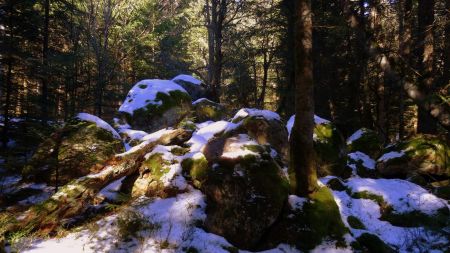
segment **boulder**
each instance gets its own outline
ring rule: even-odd
[[[383,177],[406,177],[418,174],[425,176],[430,176],[434,178],[450,178],[450,151],[449,146],[445,140],[436,136],[428,135],[418,135],[406,141],[397,143],[386,149],[384,154],[377,160],[377,169]]]
[[[288,182],[281,169],[270,155],[270,148],[260,145],[246,134],[241,134],[231,137],[220,137],[212,139],[205,148],[205,155],[209,166],[206,168],[204,163],[200,162],[195,166],[196,172],[189,173],[197,180],[201,189],[207,195],[207,217],[205,221],[205,228],[210,232],[223,236],[229,241],[240,248],[249,249],[255,246],[261,239],[265,232],[277,219],[282,209],[288,194]],[[195,160],[203,160],[201,156]]]
[[[357,151],[358,152],[349,153],[348,156],[348,160],[347,164],[353,171],[353,173],[361,177],[368,178],[377,178],[379,177],[378,172],[376,169],[376,162],[367,155],[361,152]]]
[[[191,98],[185,89],[172,81],[164,80],[152,79],[150,80],[143,80],[137,83],[129,92],[124,102],[119,109],[123,121],[130,125],[132,129],[149,132],[153,132],[162,128],[173,127],[180,123],[184,118],[190,114],[191,106]]]
[[[264,240],[263,247],[258,250],[274,248],[281,243],[294,245],[303,251],[308,252],[325,241],[334,242],[336,248],[341,247],[345,247],[346,243],[344,237],[348,230],[341,219],[338,207],[333,197],[332,193],[327,187],[323,186],[309,196],[309,198],[303,198],[293,195],[289,196],[289,200],[278,220],[268,231]]]
[[[192,100],[197,100],[206,96],[206,88],[204,84],[199,80],[190,75],[181,74],[172,79],[172,81],[183,87],[189,94],[191,96]]]
[[[269,145],[283,158],[287,161],[289,147],[288,132],[281,120],[278,114],[271,111],[245,108],[237,112],[231,122],[237,123],[241,122],[241,129],[245,132],[259,144],[264,145]]]
[[[226,114],[225,113],[225,107],[220,104],[214,102],[205,98],[200,98],[192,103],[195,117],[197,122],[204,122],[210,120],[215,121],[222,120]]]
[[[316,160],[318,167],[318,176],[323,177],[329,175],[334,175],[342,177],[349,177],[351,174],[351,169],[345,165],[347,160],[346,151],[346,147],[344,139],[342,135],[335,125],[329,121],[321,118],[315,115],[314,118],[315,125],[313,138],[315,151],[317,156]],[[292,128],[295,121],[295,114],[288,120],[287,127],[290,134]]]
[[[382,141],[376,132],[369,129],[363,128],[358,130],[350,136],[347,140],[347,148],[349,152],[355,152],[359,151],[364,153],[368,155],[373,159],[378,158],[381,153],[383,144]]]
[[[67,183],[71,180],[88,174],[101,168],[106,160],[115,154],[124,151],[124,147],[120,138],[116,131],[107,123],[100,119],[92,115],[80,113],[77,117],[71,120],[62,128],[58,130],[43,142],[39,146],[32,157],[30,161],[24,168],[22,172],[24,179],[62,185]]]

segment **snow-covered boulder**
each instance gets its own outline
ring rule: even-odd
[[[125,100],[119,109],[123,119],[132,129],[153,132],[160,129],[174,126],[181,122],[190,113],[191,105],[191,97],[184,88],[174,82],[169,80],[148,79],[137,82],[129,92]]]
[[[201,98],[205,97],[206,93],[206,88],[202,81],[201,81],[191,75],[181,74],[172,79],[172,81],[178,84],[184,88],[189,94],[194,101]]]
[[[315,115],[314,118],[315,125],[313,137],[314,146],[317,156],[318,174],[319,176],[336,175],[344,177],[348,177],[351,172],[346,166],[346,147],[344,139],[341,133],[334,124],[327,120]],[[288,121],[287,128],[290,134],[295,121],[295,114]]]
[[[245,108],[238,111],[231,121],[240,124],[240,128],[244,130],[249,136],[256,140],[259,144],[263,145],[270,144],[277,153],[283,158],[287,160],[289,147],[288,137],[288,133],[286,128],[282,122],[280,117],[277,113],[267,110],[261,110],[249,108]]]
[[[269,147],[260,145],[246,134],[240,134],[230,137],[221,137],[212,139],[205,148],[204,154],[209,166],[207,167],[198,162],[190,162],[198,165],[194,174],[191,169],[190,174],[198,181],[200,188],[207,196],[207,217],[205,221],[205,228],[210,232],[223,236],[230,242],[238,247],[246,249],[253,247],[260,241],[265,232],[276,220],[281,212],[288,194],[288,182],[281,169],[271,156]],[[202,160],[202,156],[195,159]]]
[[[216,121],[224,119],[225,115],[226,115],[225,111],[225,107],[220,104],[214,102],[205,98],[200,98],[192,103],[194,112],[194,115],[197,122],[204,122],[209,120]]]
[[[425,176],[437,177],[450,177],[450,149],[448,144],[443,140],[435,136],[429,135],[419,135],[404,142],[400,142],[390,146],[381,157],[377,160],[377,169],[384,177],[405,177],[417,174],[421,174]]]
[[[119,135],[109,124],[97,117],[86,113],[81,113],[71,120],[62,128],[58,130],[47,139],[40,144],[30,161],[24,168],[22,172],[24,178],[30,180],[43,181],[52,184],[62,185],[75,178],[86,175],[101,168],[104,162],[113,155],[123,151],[124,147]]]
[[[363,128],[358,130],[350,136],[347,140],[347,148],[350,152],[354,152],[359,151],[369,155],[372,159],[376,159],[380,155],[382,148],[382,141],[376,132],[369,129]]]
[[[351,153],[348,154],[348,160],[347,165],[353,170],[353,174],[355,174],[361,177],[376,178],[379,176],[376,169],[376,162],[367,155],[359,151]]]

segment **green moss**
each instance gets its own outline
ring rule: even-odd
[[[348,145],[348,148],[349,152],[353,152],[360,151],[368,155],[372,158],[376,158],[380,155],[382,148],[382,142],[378,135],[375,131],[368,129],[362,128],[363,133],[360,138],[357,139]]]
[[[175,155],[177,156],[181,156],[187,153],[191,149],[187,148],[179,147],[176,147],[172,148],[170,152]]]
[[[164,175],[170,171],[170,168],[167,166],[171,163],[163,159],[163,155],[159,153],[154,153],[156,154],[153,154],[144,161],[141,166],[146,168],[150,170],[151,177],[156,180],[158,180]]]
[[[356,229],[366,229],[365,225],[356,217],[354,216],[349,216],[347,219],[348,224],[353,228]]]
[[[387,204],[382,196],[377,195],[372,193],[368,191],[359,191],[361,192],[357,192],[349,193],[350,194],[352,198],[361,199],[369,199],[374,201],[380,205],[381,207],[383,206],[387,206]]]
[[[393,249],[386,244],[379,238],[375,235],[367,233],[363,233],[360,237],[357,238],[358,243],[364,247],[369,253],[391,253],[395,252]]]
[[[381,220],[387,221],[395,226],[406,227],[426,227],[433,230],[440,230],[448,225],[448,222],[450,218],[449,211],[447,207],[438,210],[435,215],[428,215],[423,213],[419,211],[413,211],[405,213],[395,213],[390,210],[382,213]]]
[[[208,162],[204,156],[200,157],[202,158],[195,159],[189,158],[182,161],[181,165],[184,173],[187,178],[192,180],[194,185],[198,188],[201,188],[203,182],[205,181],[208,174],[209,167],[208,166]]]
[[[310,201],[304,204],[302,210],[295,213],[295,219],[289,223],[293,223],[295,229],[298,234],[295,240],[298,247],[303,250],[308,250],[312,249],[323,242],[326,239],[330,239],[338,242],[338,245],[345,245],[345,241],[343,237],[348,231],[341,219],[338,207],[334,200],[332,193],[327,187],[320,187],[317,191],[310,195]]]

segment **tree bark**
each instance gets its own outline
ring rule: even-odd
[[[315,156],[313,144],[314,117],[313,78],[312,43],[312,19],[311,4],[310,0],[297,0],[295,7],[296,22],[294,31],[295,41],[294,45],[295,59],[295,97],[296,95],[295,108],[296,116],[290,139],[290,171],[292,186],[296,194],[300,196],[308,196],[318,188],[315,166]]]
[[[433,34],[434,12],[434,0],[418,0],[418,48],[417,52],[419,61],[419,70],[421,75],[419,78],[420,89],[425,96],[431,95],[434,90],[434,80],[433,76],[434,66],[434,38]],[[435,122],[425,107],[419,107],[417,129],[417,133],[423,133],[434,134],[437,130]],[[426,108],[429,101],[423,101]]]
[[[49,39],[49,18],[50,0],[44,0],[44,19],[43,36],[42,59],[42,66],[43,72],[42,70],[43,78],[42,76],[41,99],[41,119],[44,124],[47,124],[48,114],[48,76],[49,78],[48,69],[48,55],[49,47],[48,43]]]

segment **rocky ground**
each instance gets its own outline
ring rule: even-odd
[[[0,233],[3,237],[0,252],[249,252],[445,252],[449,251],[450,218],[449,203],[450,150],[444,138],[436,136],[417,136],[405,141],[384,145],[374,131],[362,128],[345,140],[337,127],[331,122],[316,116],[314,138],[320,189],[309,200],[289,194],[288,141],[294,118],[286,120],[271,111],[245,108],[233,113],[227,107],[207,100],[201,82],[185,74],[170,80],[145,80],[136,84],[131,90],[111,124],[90,114],[82,113],[70,121],[43,128],[40,123],[16,118],[8,149],[2,153],[0,187]]]

